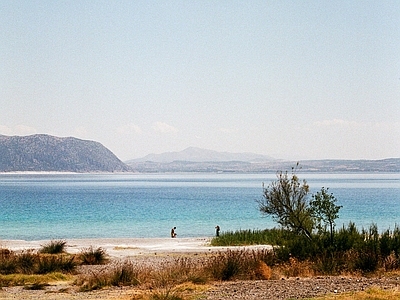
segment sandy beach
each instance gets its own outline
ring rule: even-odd
[[[78,253],[83,250],[90,247],[96,248],[100,247],[106,251],[110,258],[126,258],[144,255],[162,253],[199,253],[223,251],[229,249],[245,248],[243,247],[220,247],[210,246],[210,242],[211,238],[207,237],[198,237],[196,238],[112,238],[90,239],[65,239],[66,243],[66,252],[73,254]],[[0,240],[0,247],[8,249],[17,252],[27,250],[38,250],[44,245],[48,244],[51,240],[26,241],[23,240]],[[271,246],[265,245],[245,246],[246,249],[268,248]]]

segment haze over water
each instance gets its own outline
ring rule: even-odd
[[[269,217],[263,216],[258,210],[256,200],[262,198],[262,182],[267,185],[277,178],[274,174],[183,174],[143,175],[129,174],[119,175],[81,174],[43,174],[39,175],[25,174],[1,174],[0,179],[0,239],[21,239],[28,240],[82,238],[143,237],[168,237],[171,226],[177,226],[178,237],[214,236],[214,226],[219,225],[222,231],[245,229],[258,229],[271,228],[278,225]],[[396,223],[400,223],[400,174],[300,174],[299,178],[307,180],[313,194],[323,187],[328,188],[338,200],[337,204],[342,205],[337,225],[347,224],[352,220],[360,228],[376,223],[380,231],[389,228],[393,229]]]

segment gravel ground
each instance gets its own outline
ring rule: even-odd
[[[240,299],[250,300],[269,299],[302,299],[329,294],[357,291],[363,291],[373,287],[378,287],[382,289],[399,289],[400,279],[396,277],[390,278],[363,278],[341,277],[320,277],[316,278],[306,278],[281,280],[247,281],[219,282],[211,284],[200,299],[214,300],[231,299],[229,300]],[[31,291],[23,290],[22,287],[17,287],[3,288],[0,292],[0,299],[34,299],[53,300],[63,299],[67,300],[71,299],[118,299],[122,300],[133,299],[135,295],[138,291],[129,287],[119,288],[112,288],[98,291],[86,292],[78,292],[72,287],[64,283],[45,288],[47,290]]]
[[[293,279],[285,280],[251,281],[240,281],[221,283],[216,284],[206,292],[206,299],[212,300],[223,299],[244,299],[248,300],[265,299],[302,299],[329,294],[357,291],[363,291],[372,287],[378,287],[382,289],[398,289],[400,282],[400,278],[365,278],[321,277],[316,278]]]

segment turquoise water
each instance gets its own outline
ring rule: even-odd
[[[256,200],[262,198],[262,183],[268,184],[276,178],[275,174],[199,174],[169,175],[144,175],[126,174],[122,175],[78,174],[67,175],[63,174],[36,175],[24,174],[1,174],[0,179],[0,239],[20,239],[29,240],[52,239],[117,237],[169,237],[170,227],[177,226],[178,237],[213,236],[216,224],[220,226],[222,231],[244,229],[262,229],[277,226],[269,217],[262,216],[258,210]],[[308,181],[313,193],[327,186],[338,200],[338,205],[343,205],[337,225],[341,225],[353,221],[360,227],[376,223],[380,230],[391,228],[400,223],[400,174],[300,174],[299,177]]]

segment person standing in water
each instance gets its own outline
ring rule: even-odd
[[[171,238],[176,238],[176,235],[178,234],[175,233],[176,227],[173,227],[171,230]]]

